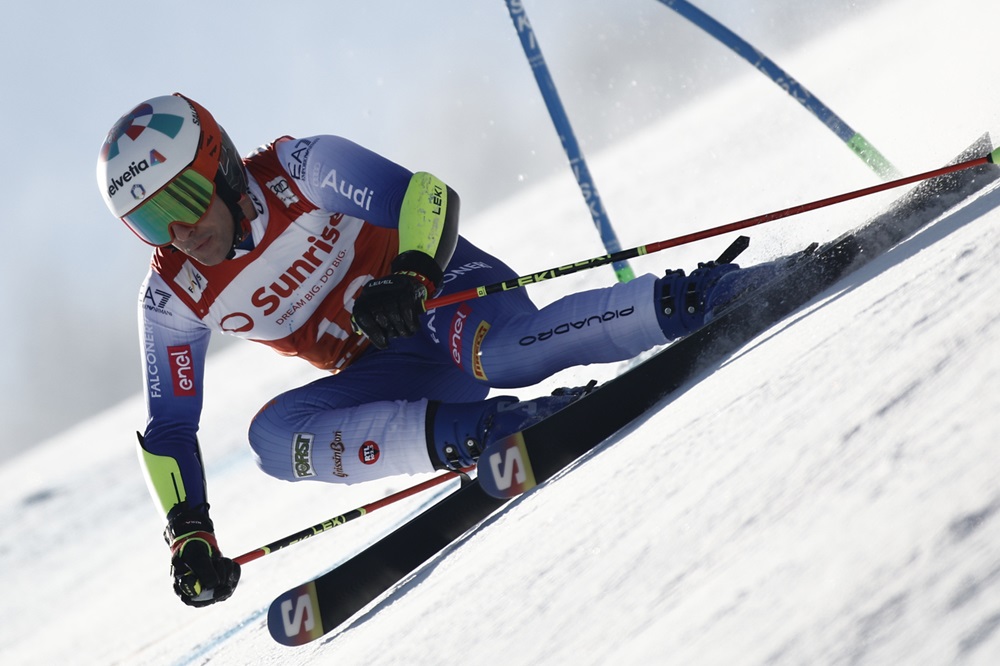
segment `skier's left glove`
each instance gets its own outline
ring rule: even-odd
[[[174,591],[185,604],[196,607],[206,606],[230,597],[238,583],[242,571],[239,564],[221,554],[214,535],[212,522],[207,515],[207,504],[203,509],[185,510],[170,518],[164,535],[172,550],[171,573],[174,578]]]
[[[354,305],[352,319],[355,332],[367,336],[378,349],[386,349],[391,339],[399,337],[410,337],[420,329],[419,317],[424,313],[424,301],[435,292],[443,277],[443,272],[432,257],[420,251],[412,250],[398,255],[391,264],[392,274],[369,281],[363,288]]]

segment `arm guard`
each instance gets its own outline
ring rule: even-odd
[[[138,457],[150,494],[165,517],[176,507],[187,501],[188,495],[178,461],[172,456],[155,454],[146,449],[144,437],[138,432]],[[206,495],[204,473],[202,479],[201,496]]]
[[[430,256],[442,273],[451,259],[457,245],[460,202],[457,193],[436,177],[426,172],[417,172],[411,179],[403,198],[399,220],[399,255],[413,250]]]

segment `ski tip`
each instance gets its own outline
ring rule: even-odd
[[[478,479],[483,490],[493,497],[501,499],[511,498],[529,490],[537,485],[522,433],[519,432],[491,443],[480,456],[478,467]]]
[[[278,643],[289,646],[299,646],[321,637],[324,633],[314,582],[309,582],[284,593],[273,601],[268,612],[267,623],[270,634]]]

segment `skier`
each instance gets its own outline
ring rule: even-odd
[[[120,118],[109,132],[98,157],[97,178],[106,204],[141,240],[155,247],[138,303],[148,422],[139,439],[140,458],[152,496],[164,514],[175,592],[187,605],[204,606],[230,597],[240,578],[240,565],[223,556],[215,539],[198,439],[205,359],[211,332],[226,333],[267,345],[284,355],[300,357],[330,374],[267,401],[249,425],[249,441],[260,469],[278,479],[355,483],[395,474],[413,474],[471,466],[487,442],[516,431],[576,400],[586,389],[572,389],[525,402],[506,396],[487,398],[491,388],[527,387],[569,366],[625,360],[700,327],[715,309],[765,277],[767,270],[741,269],[734,264],[703,264],[689,275],[676,271],[570,295],[539,310],[520,289],[424,312],[426,298],[517,277],[510,268],[458,235],[459,195],[435,175],[411,171],[346,139],[334,136],[282,137],[241,160],[230,138],[206,109],[180,93],[148,99]]]

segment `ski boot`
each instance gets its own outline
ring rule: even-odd
[[[800,259],[812,253],[818,245],[814,243],[804,250],[793,255],[747,268],[741,268],[731,261],[749,244],[745,237],[740,237],[718,260],[698,264],[697,268],[686,276],[683,270],[669,270],[658,282],[658,317],[661,328],[669,340],[684,336],[706,324],[719,312],[745,294],[757,289],[786,271]]]
[[[501,396],[480,402],[470,403],[430,403],[427,418],[427,440],[428,452],[435,469],[446,469],[456,471],[473,466],[482,452],[492,442],[526,428],[557,412],[591,391],[596,385],[595,381],[584,387],[558,389],[548,396],[522,401],[512,396]]]

